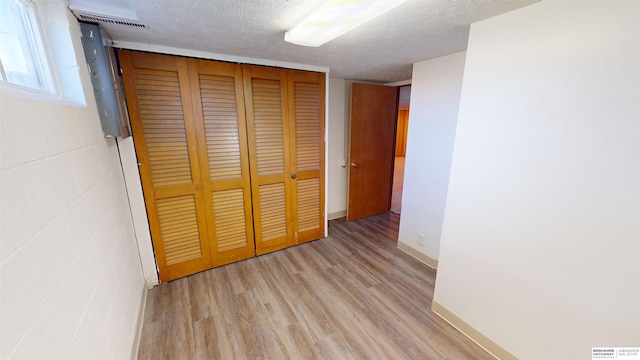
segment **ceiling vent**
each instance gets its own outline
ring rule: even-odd
[[[107,16],[83,13],[71,10],[74,14],[79,20],[83,21],[96,23],[111,24],[141,28],[148,28],[147,25],[126,19],[119,18]]]

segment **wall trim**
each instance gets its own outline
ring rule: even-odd
[[[114,47],[132,50],[146,51],[158,53],[200,58],[231,62],[278,67],[291,69],[321,72],[329,74],[330,68],[326,67],[289,62],[264,59],[240,56],[236,56],[217,53],[164,46],[142,43],[119,41],[114,41]]]
[[[397,248],[418,260],[431,268],[436,269],[437,271],[438,265],[438,260],[432,258],[420,252],[409,245],[398,240]]]
[[[434,300],[432,303],[432,311],[459,331],[464,335],[482,348],[497,359],[504,360],[517,360],[518,358],[497,344],[472,326],[461,319],[456,315]]]
[[[324,148],[324,208],[322,209],[324,217],[324,238],[328,237],[328,220],[331,220],[328,216],[329,202],[329,148],[328,144],[329,134],[329,116],[330,112],[329,101],[330,79],[327,73],[325,75],[325,94],[324,103],[325,107],[324,126],[323,144]]]
[[[137,359],[137,357],[139,350],[144,322],[144,316],[146,308],[148,290],[147,287],[144,287],[143,290],[139,312],[137,321],[134,341],[132,349],[131,359]]]
[[[118,138],[116,139],[127,196],[131,219],[132,219],[137,247],[143,274],[146,283],[146,287],[150,288],[159,284],[159,280],[156,261],[154,253],[142,187],[133,137],[124,138]]]
[[[387,83],[383,85],[390,86],[404,86],[411,85],[412,81],[412,79],[406,79],[408,80],[404,80],[388,83]]]
[[[327,220],[333,220],[341,218],[346,216],[346,210],[342,210],[337,212],[329,213],[327,218],[329,219]]]

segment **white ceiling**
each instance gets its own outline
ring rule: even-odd
[[[326,0],[100,0],[70,0],[70,7],[100,15],[120,16],[132,12],[137,15],[137,22],[147,25],[147,29],[108,24],[102,24],[114,40],[239,56],[311,65],[329,68],[331,77],[387,83],[411,79],[412,63],[466,50],[469,24],[531,4],[539,0],[408,0],[397,8],[358,28],[317,48],[304,47],[284,42],[284,33]]]

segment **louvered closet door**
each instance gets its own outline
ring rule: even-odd
[[[199,148],[204,198],[211,243],[210,247],[213,266],[218,266],[255,256],[254,244],[249,166],[243,93],[242,70],[241,65],[211,61],[190,59],[190,81],[192,85],[193,104]]]
[[[311,72],[288,70],[288,81],[290,128],[293,140],[291,155],[292,171],[296,176],[292,183],[293,213],[293,220],[294,238],[297,243],[301,243],[318,239],[324,236],[324,137],[325,81],[324,74]]]
[[[152,238],[161,281],[168,281],[210,268],[211,264],[207,234],[205,204],[200,190],[202,186],[198,160],[196,136],[191,107],[191,94],[188,76],[188,60],[180,57],[127,51],[119,51],[128,106],[145,199]]]
[[[256,252],[258,255],[281,249],[292,245],[291,182],[291,176],[289,156],[290,140],[287,109],[286,70],[264,67],[243,65],[245,100],[249,146]]]

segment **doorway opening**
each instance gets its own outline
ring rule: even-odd
[[[409,110],[411,87],[412,86],[409,85],[400,87],[399,92],[398,111],[397,120],[395,153],[393,179],[391,205],[390,212],[399,215],[401,214],[404,173],[405,164],[406,146],[408,130]]]

